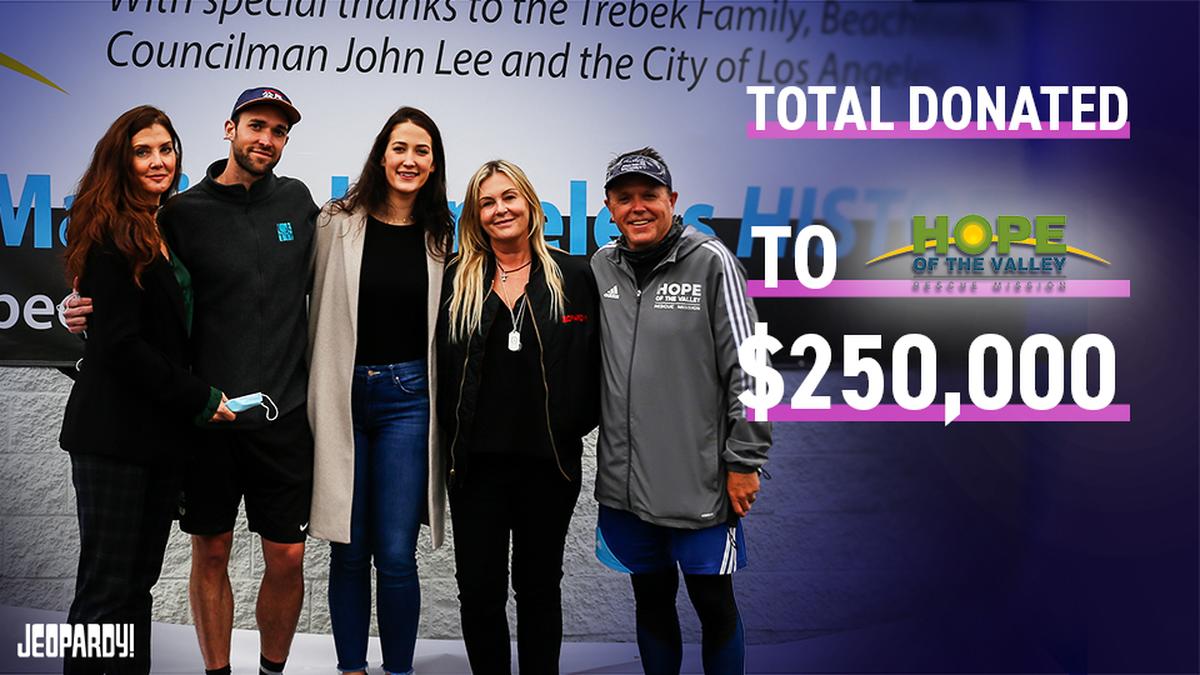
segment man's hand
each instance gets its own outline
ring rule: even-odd
[[[78,277],[74,281],[74,292],[63,300],[62,304],[65,308],[64,313],[67,328],[70,333],[78,335],[86,332],[87,326],[87,316],[93,312],[92,298],[88,297],[82,297],[78,295]]]
[[[727,490],[733,509],[738,516],[745,517],[749,512],[759,490],[759,478],[757,472],[743,473],[729,471],[727,475]]]
[[[221,401],[217,410],[209,421],[212,423],[225,422],[233,421],[236,417],[236,414],[227,407],[228,398],[222,392]]]

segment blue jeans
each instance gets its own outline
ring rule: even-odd
[[[331,564],[329,578],[329,605],[339,671],[366,670],[371,598],[370,566],[373,557],[376,574],[377,613],[384,668],[388,673],[411,673],[420,609],[420,594],[416,562],[416,542],[425,505],[428,456],[429,399],[425,360],[388,365],[355,367],[352,394],[355,462],[350,544],[331,543]]]

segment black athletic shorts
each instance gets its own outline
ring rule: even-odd
[[[275,543],[297,543],[305,540],[311,502],[313,467],[313,440],[304,405],[263,427],[255,429],[205,429],[189,459],[184,479],[184,493],[180,505],[180,525],[182,530],[192,535],[214,535],[233,531],[241,498],[245,497],[248,529]]]

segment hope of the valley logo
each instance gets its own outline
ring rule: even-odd
[[[817,253],[824,261],[819,275],[812,274],[807,255],[794,255],[795,281],[779,279],[778,260],[769,255],[770,251],[782,252],[779,243],[793,234],[789,226],[752,226],[752,238],[765,240],[764,279],[746,281],[750,297],[850,297],[869,298],[990,297],[1059,297],[1130,298],[1130,280],[1095,278],[1095,270],[1111,266],[1109,259],[1065,243],[1066,215],[998,215],[994,225],[980,214],[967,214],[952,222],[950,215],[912,217],[912,244],[882,254],[864,263],[868,267],[910,254],[912,279],[883,278],[877,273],[868,279],[837,279],[836,240],[831,229],[815,223],[797,231],[794,251],[807,251],[814,240],[822,243]],[[1080,269],[1078,274],[1067,275],[1072,265],[1090,265],[1093,269]]]
[[[1065,241],[1066,215],[1038,215],[1031,219],[1020,215],[998,215],[994,226],[981,214],[968,214],[957,219],[951,228],[950,215],[936,215],[931,220],[922,214],[912,218],[912,244],[880,255],[866,262],[866,266],[911,254],[912,292],[916,294],[994,294],[1069,293],[1071,283],[1086,286],[1085,291],[1103,287],[1106,281],[1068,279],[1068,269],[1073,257],[1092,265],[1110,266],[1110,262],[1097,254],[1069,245]]]

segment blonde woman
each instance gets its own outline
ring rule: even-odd
[[[438,323],[439,379],[443,384],[438,400],[448,464],[449,492],[463,635],[474,673],[510,673],[511,660],[506,612],[510,533],[512,542],[512,583],[517,607],[519,668],[522,674],[557,673],[562,632],[561,585],[564,541],[580,488],[582,437],[598,423],[599,353],[596,286],[587,261],[548,247],[543,238],[544,212],[530,181],[519,167],[502,159],[485,163],[469,181],[459,222],[459,253],[446,270]]]

